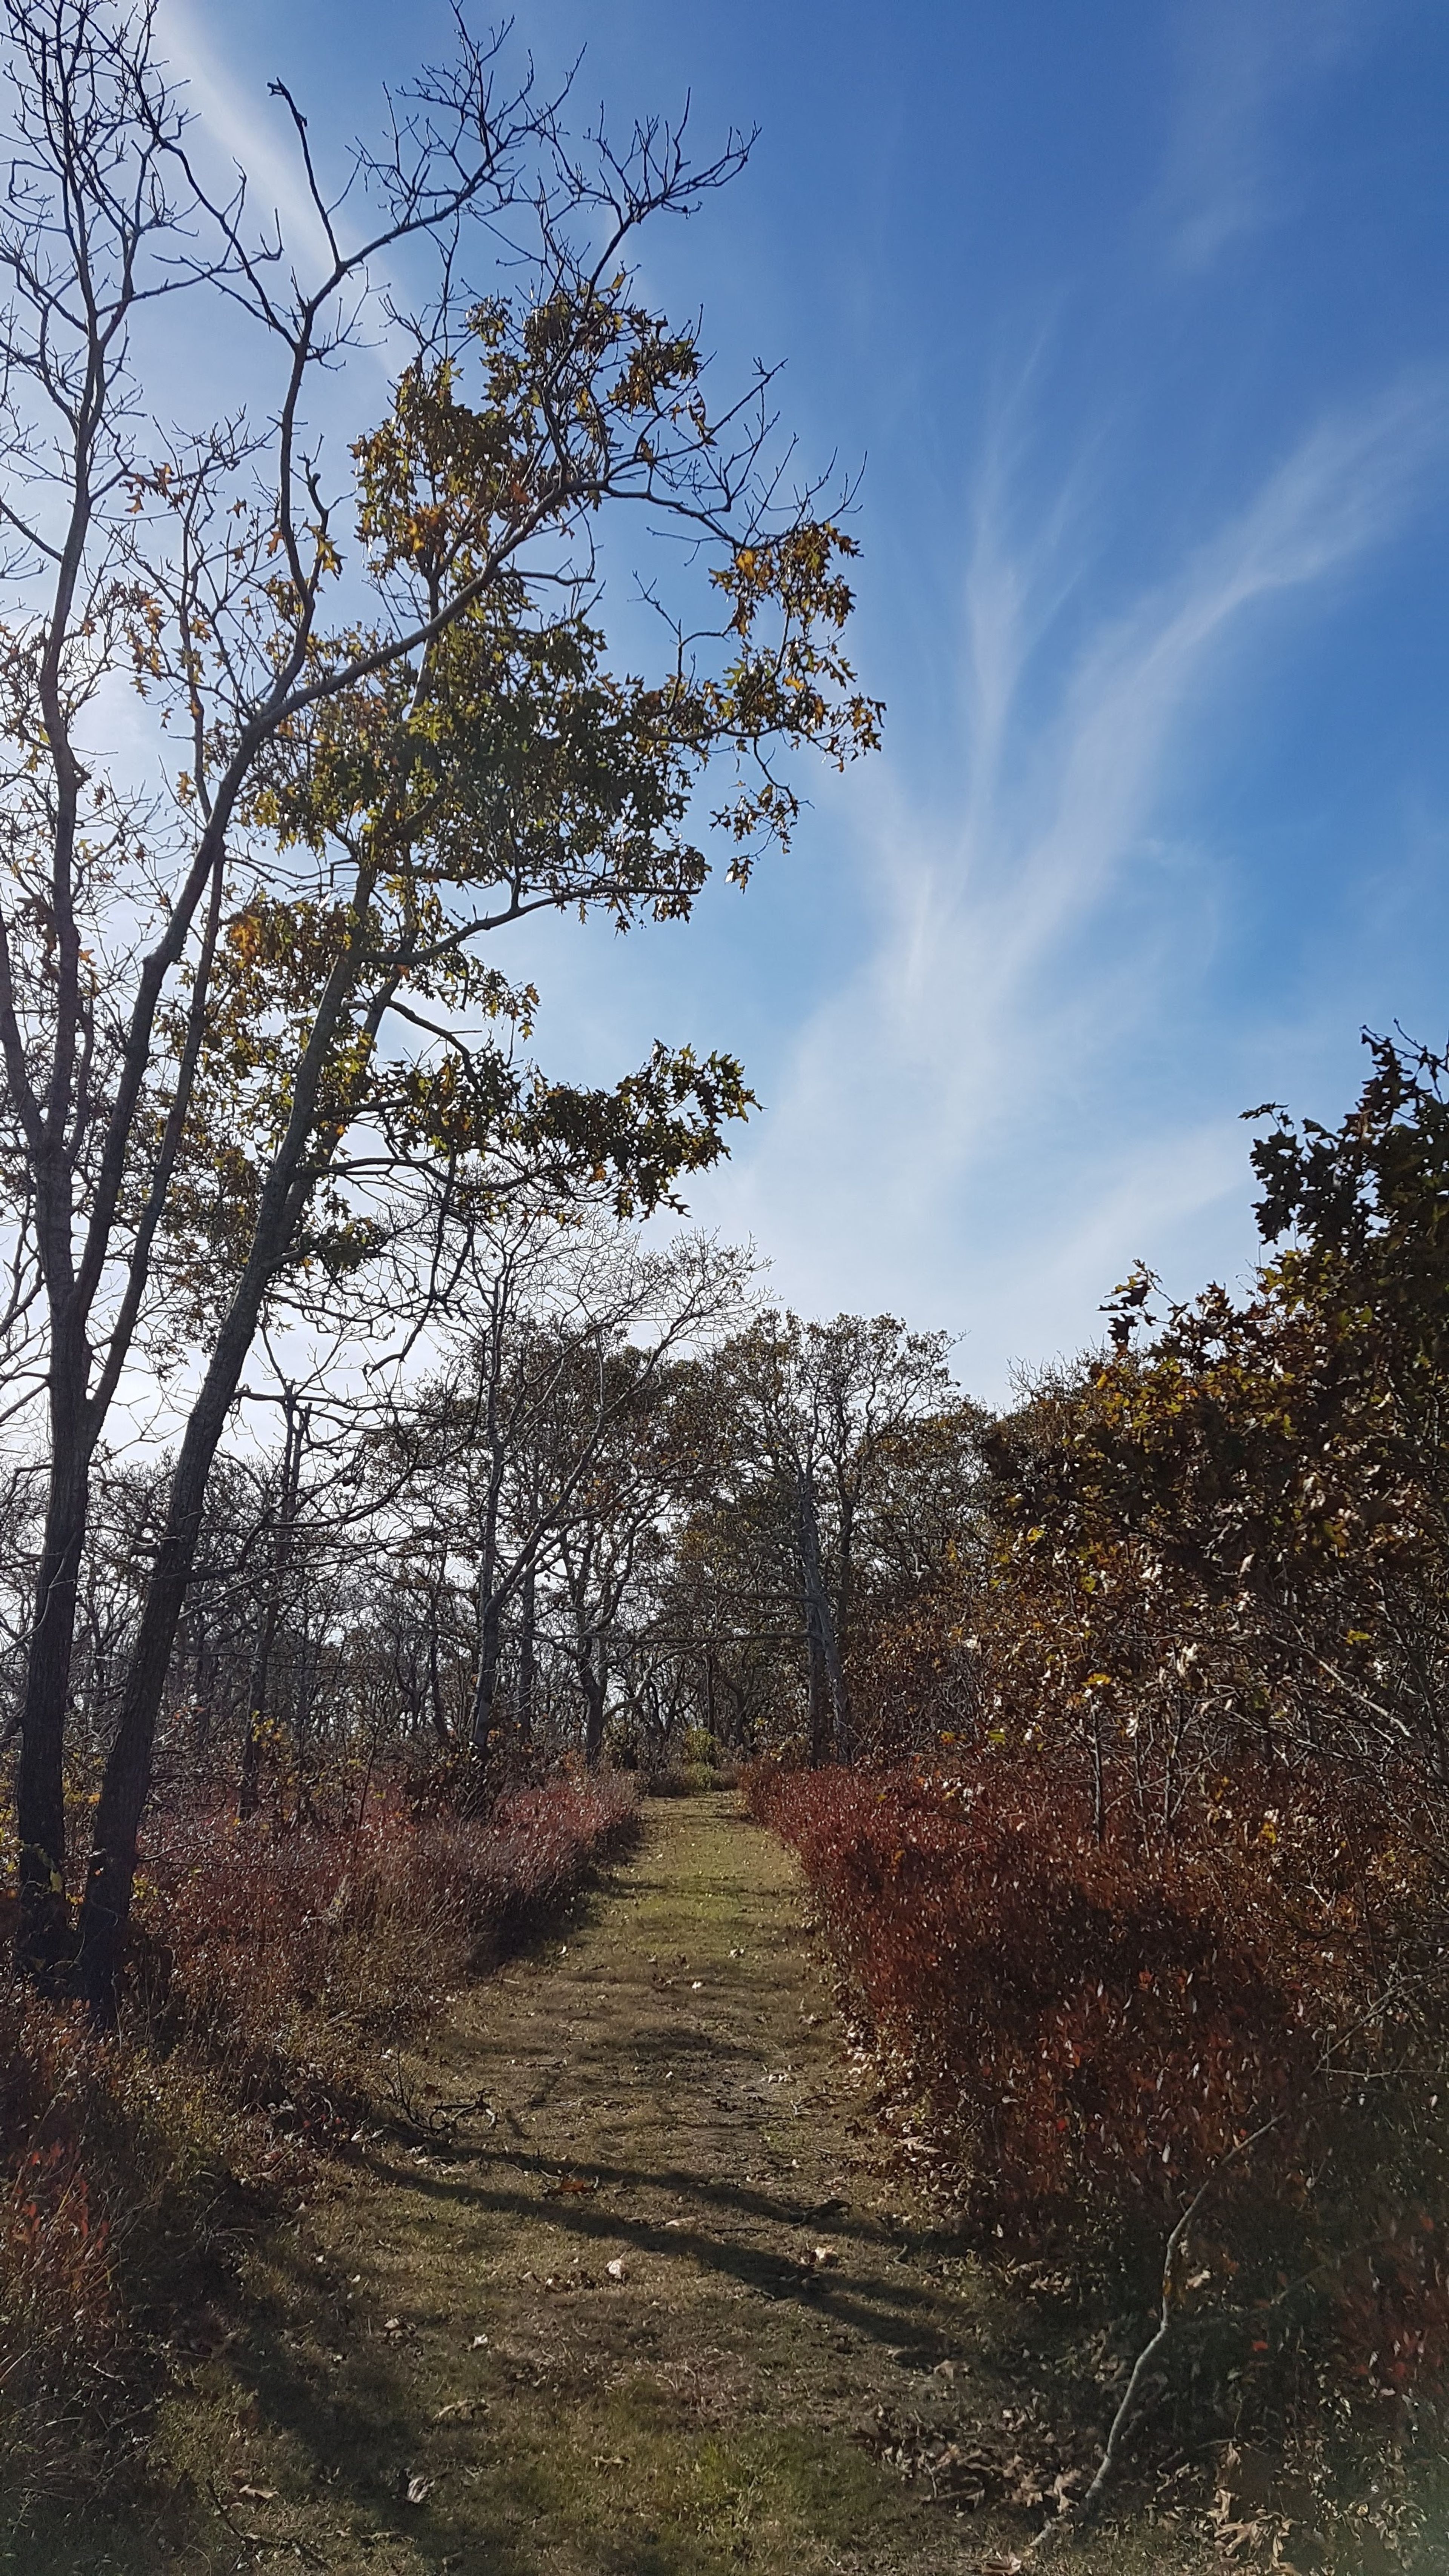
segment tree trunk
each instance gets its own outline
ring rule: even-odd
[[[490,1472],[480,1543],[478,1582],[479,1626],[477,1675],[468,1731],[470,1748],[477,1764],[486,1764],[489,1752],[501,1641],[502,1598],[497,1587],[499,1493],[498,1452],[493,1433],[494,1386],[489,1389]]]
[[[85,1538],[92,1442],[84,1418],[88,1353],[83,1332],[62,1313],[54,1321],[50,1383],[51,1472],[20,1723],[21,1741],[16,1783],[17,1833],[20,1847],[17,1958],[23,1968],[46,1984],[55,1983],[70,1952],[71,1934],[65,1887],[66,1847],[63,1762],[81,1563]]]
[[[810,1767],[822,1768],[828,1758],[829,1736],[829,1705],[823,1651],[807,1605],[806,1616],[808,1737]]]
[[[592,1769],[597,1767],[602,1753],[606,1713],[606,1681],[602,1668],[596,1668],[593,1649],[590,1645],[579,1654],[578,1663],[586,1710],[585,1735],[585,1757],[587,1766]]]
[[[300,1466],[305,1417],[299,1416],[291,1387],[283,1393],[285,1432],[278,1514],[270,1582],[249,1683],[247,1729],[243,1747],[239,1809],[241,1817],[254,1816],[260,1803],[260,1777],[271,1661],[281,1614],[283,1588],[290,1562],[300,1478]]]
[[[249,1674],[246,1730],[243,1742],[237,1814],[244,1819],[254,1816],[259,1808],[261,1761],[271,1654],[276,1632],[278,1606],[274,1587],[265,1607]]]
[[[496,1692],[501,1639],[502,1603],[490,1589],[482,1608],[477,1678],[469,1726],[469,1742],[474,1757],[481,1765],[487,1761],[491,1742],[493,1709]]]
[[[149,1791],[154,1737],[201,1526],[207,1479],[254,1339],[264,1301],[293,1237],[311,1187],[326,1164],[311,1164],[317,1106],[328,1057],[353,992],[377,872],[364,864],[354,884],[348,937],[328,979],[295,1079],[286,1132],[264,1184],[248,1254],[187,1424],[172,1481],[167,1524],[156,1558],[124,1687],[119,1722],[102,1784],[80,1926],[79,1984],[96,2020],[114,2019],[121,1948],[130,1909],[140,1820]],[[370,1043],[385,1004],[385,986],[375,996],[361,1032]]]
[[[429,1615],[427,1673],[429,1715],[434,1733],[440,1744],[446,1745],[449,1740],[449,1728],[443,1699],[440,1668],[438,1623],[441,1606],[441,1582],[432,1598]]]
[[[815,1768],[830,1758],[843,1763],[851,1758],[852,1742],[851,1712],[836,1637],[834,1617],[822,1570],[818,1519],[814,1491],[808,1475],[800,1475],[797,1488],[797,1536],[805,1614],[808,1658],[811,1761]]]
[[[80,1925],[79,1986],[98,2021],[113,2020],[121,1946],[130,1910],[139,1826],[149,1790],[155,1730],[201,1527],[207,1478],[244,1365],[256,1319],[239,1311],[240,1299],[228,1319],[184,1436],[172,1481],[166,1529],[157,1552],[123,1692],[119,1721],[103,1779]]]
[[[526,1751],[532,1743],[536,1639],[536,1578],[534,1565],[531,1560],[524,1575],[522,1590],[516,1720],[520,1747]]]

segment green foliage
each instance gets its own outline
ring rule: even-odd
[[[1270,1239],[1296,1228],[1240,1303],[1216,1287],[1168,1313],[1140,1350],[1135,1339],[1151,1312],[1156,1282],[1139,1271],[1112,1300],[1113,1348],[1072,1374],[1047,1379],[988,1436],[998,1573],[982,1604],[983,1655],[998,1721],[1014,1731],[1062,1722],[1083,1746],[1121,1735],[1170,1754],[1177,1790],[1211,1763],[1328,1750],[1372,1777],[1404,1761],[1443,1780],[1449,1548],[1443,1469],[1445,1240],[1449,1179],[1438,1065],[1374,1041],[1375,1072],[1338,1132],[1278,1124],[1253,1152],[1265,1189],[1259,1220]]]

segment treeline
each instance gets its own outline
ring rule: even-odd
[[[660,1246],[620,1225],[601,1194],[564,1212],[545,1197],[473,1218],[405,1372],[373,1379],[351,1344],[345,1368],[278,1373],[213,1471],[166,1688],[162,1772],[303,1811],[335,1761],[454,1773],[457,1794],[479,1796],[570,1755],[655,1772],[687,1758],[837,1762],[997,1748],[1059,1760],[1099,1838],[1127,1799],[1142,1831],[1166,1845],[1205,1784],[1222,1775],[1333,1773],[1386,1794],[1444,1779],[1445,1319],[1449,1127],[1440,1060],[1375,1040],[1372,1077],[1338,1131],[1272,1118],[1253,1149],[1271,1255],[1248,1290],[1169,1306],[1145,1271],[1112,1294],[1104,1349],[1039,1375],[1009,1412],[993,1417],[952,1382],[947,1337],[882,1317],[812,1322],[764,1305],[748,1258],[699,1236]],[[164,1516],[171,1462],[134,1452],[98,1461],[77,1628],[70,1725],[77,1779],[105,1755]],[[6,1672],[13,1733],[41,1539],[36,1477],[22,1458],[7,1484]]]
[[[163,1794],[235,1792],[245,1813],[266,1799],[282,1822],[330,1806],[329,1773],[371,1763],[478,1802],[571,1756],[647,1772],[789,1752],[819,1762],[935,1728],[949,1678],[908,1717],[896,1683],[897,1630],[958,1587],[973,1550],[985,1417],[950,1381],[946,1336],[912,1332],[890,1317],[814,1323],[761,1306],[748,1259],[700,1237],[653,1250],[600,1207],[564,1214],[549,1205],[517,1208],[471,1229],[467,1261],[405,1384],[370,1388],[365,1372],[278,1379],[251,1439],[225,1448],[213,1469],[165,1693],[156,1762]],[[166,1504],[169,1459],[99,1458],[78,1614],[68,1735],[75,1781],[92,1780],[112,1738]],[[19,1710],[41,1537],[36,1478],[25,1460],[11,1472],[3,1600],[11,1726]]]
[[[522,924],[548,914],[608,928],[687,920],[714,862],[738,888],[795,823],[802,757],[844,766],[877,742],[880,715],[847,661],[850,487],[802,472],[765,366],[728,383],[691,319],[660,311],[642,274],[643,237],[704,209],[749,158],[739,132],[695,156],[681,119],[579,117],[515,44],[450,15],[447,53],[390,92],[372,133],[350,141],[278,81],[264,99],[292,184],[258,191],[192,109],[151,7],[122,0],[14,0],[0,19],[0,519],[0,1339],[5,1945],[14,1967],[0,2050],[0,2490],[16,2516],[93,2436],[113,2471],[136,2447],[173,2323],[297,2159],[379,2117],[380,2044],[577,1886],[634,1809],[603,1754],[655,1760],[730,1684],[671,1595],[673,1534],[703,1501],[718,1449],[713,1361],[748,1325],[737,1260],[704,1246],[649,1252],[627,1230],[672,1207],[754,1105],[736,1059],[676,1036],[604,1080],[570,1080],[534,1053],[543,1004],[517,951]]]
[[[14,1508],[35,1576],[17,1635],[19,1952],[27,1971],[114,2013],[158,1744],[187,1622],[193,1672],[264,1709],[294,1654],[290,1704],[309,1728],[316,1711],[373,1709],[391,1642],[374,1594],[375,1645],[344,1671],[355,1620],[309,1593],[304,1642],[285,1593],[320,1571],[306,1392],[288,1412],[288,1337],[348,1339],[364,1394],[452,1302],[457,1234],[522,1201],[569,1217],[602,1193],[622,1220],[668,1207],[753,1104],[734,1057],[661,1041],[611,1083],[549,1074],[531,1053],[541,999],[507,944],[538,913],[628,926],[687,919],[709,873],[704,820],[737,886],[793,828],[798,754],[844,765],[877,741],[879,714],[842,652],[853,544],[821,483],[798,476],[765,369],[717,384],[698,333],[651,304],[637,272],[642,234],[700,209],[749,157],[739,133],[699,160],[667,119],[578,131],[522,52],[453,20],[451,53],[396,92],[374,136],[340,147],[279,82],[270,95],[295,176],[293,240],[203,132],[160,50],[154,13],[104,0],[16,0],[0,29],[0,139],[15,180],[0,211],[4,692],[0,853],[0,1408],[27,1473]],[[79,1643],[94,1715],[112,1710],[76,1907],[67,1789]],[[632,1556],[564,1565],[582,1674]],[[270,1482],[228,1455],[237,1409],[268,1387],[283,1401],[282,1460]],[[168,1428],[160,1478],[122,1470],[139,1418]],[[487,1668],[511,1586],[503,1573],[476,1643]],[[215,413],[177,419],[197,381],[215,390]],[[387,392],[358,352],[386,347]],[[257,1690],[232,1669],[253,1650]],[[114,708],[133,708],[117,755]]]

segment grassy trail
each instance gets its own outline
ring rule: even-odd
[[[469,1993],[401,2073],[411,2104],[478,2104],[427,2149],[383,2140],[252,2269],[244,2331],[193,2364],[161,2430],[178,2481],[172,2513],[125,2543],[95,2534],[77,2569],[311,2567],[377,2576],[666,2576],[973,2569],[1026,2542],[1024,2515],[960,2514],[876,2459],[857,2437],[882,2406],[955,2435],[995,2436],[1033,2374],[980,2276],[879,2171],[832,2007],[804,1932],[794,1863],[719,1796],[651,1805],[642,1844],[542,1950]],[[1167,2553],[1106,2539],[1070,2562],[1083,2570],[1167,2567]]]

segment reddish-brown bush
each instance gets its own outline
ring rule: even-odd
[[[1439,2093],[1445,2056],[1449,1863],[1440,1814],[1404,1797],[1395,1808],[1329,1777],[1296,1778],[1292,1803],[1264,1777],[1185,1810],[1170,1840],[1149,1843],[1125,1798],[1112,1804],[1102,1838],[1044,1755],[1033,1762],[988,1755],[958,1776],[756,1773],[752,1802],[798,1851],[830,1940],[904,2103],[915,2106],[971,2219],[1015,2241],[1120,2264],[1146,2290],[1173,2222],[1206,2183],[1196,2235],[1197,2312],[1257,2320],[1250,2341],[1269,2351],[1332,2332],[1345,2368],[1380,2390],[1437,2374],[1449,2357],[1449,2295],[1440,2243],[1449,2197]]]
[[[136,1924],[133,2019],[143,2017],[154,2046],[177,2046],[226,2068],[229,2086],[248,2103],[290,2097],[295,2125],[325,2131],[353,2121],[359,2084],[357,2047],[432,2010],[449,1985],[487,1965],[568,1894],[592,1862],[627,1829],[635,1813],[635,1791],[625,1780],[606,1776],[524,1790],[500,1802],[485,1824],[447,1814],[415,1816],[391,1793],[373,1798],[365,1821],[347,1830],[297,1832],[278,1841],[261,1822],[241,1823],[228,1811],[158,1817],[142,1862]]]
[[[75,2475],[78,2445],[105,2443],[120,2423],[132,2424],[146,2393],[136,2328],[166,2324],[169,2309],[207,2274],[227,2203],[227,2161],[246,2139],[220,2088],[204,2069],[177,2056],[166,2062],[122,2040],[97,2041],[78,2012],[62,2010],[16,1990],[0,2004],[0,2492],[12,2503]]]

